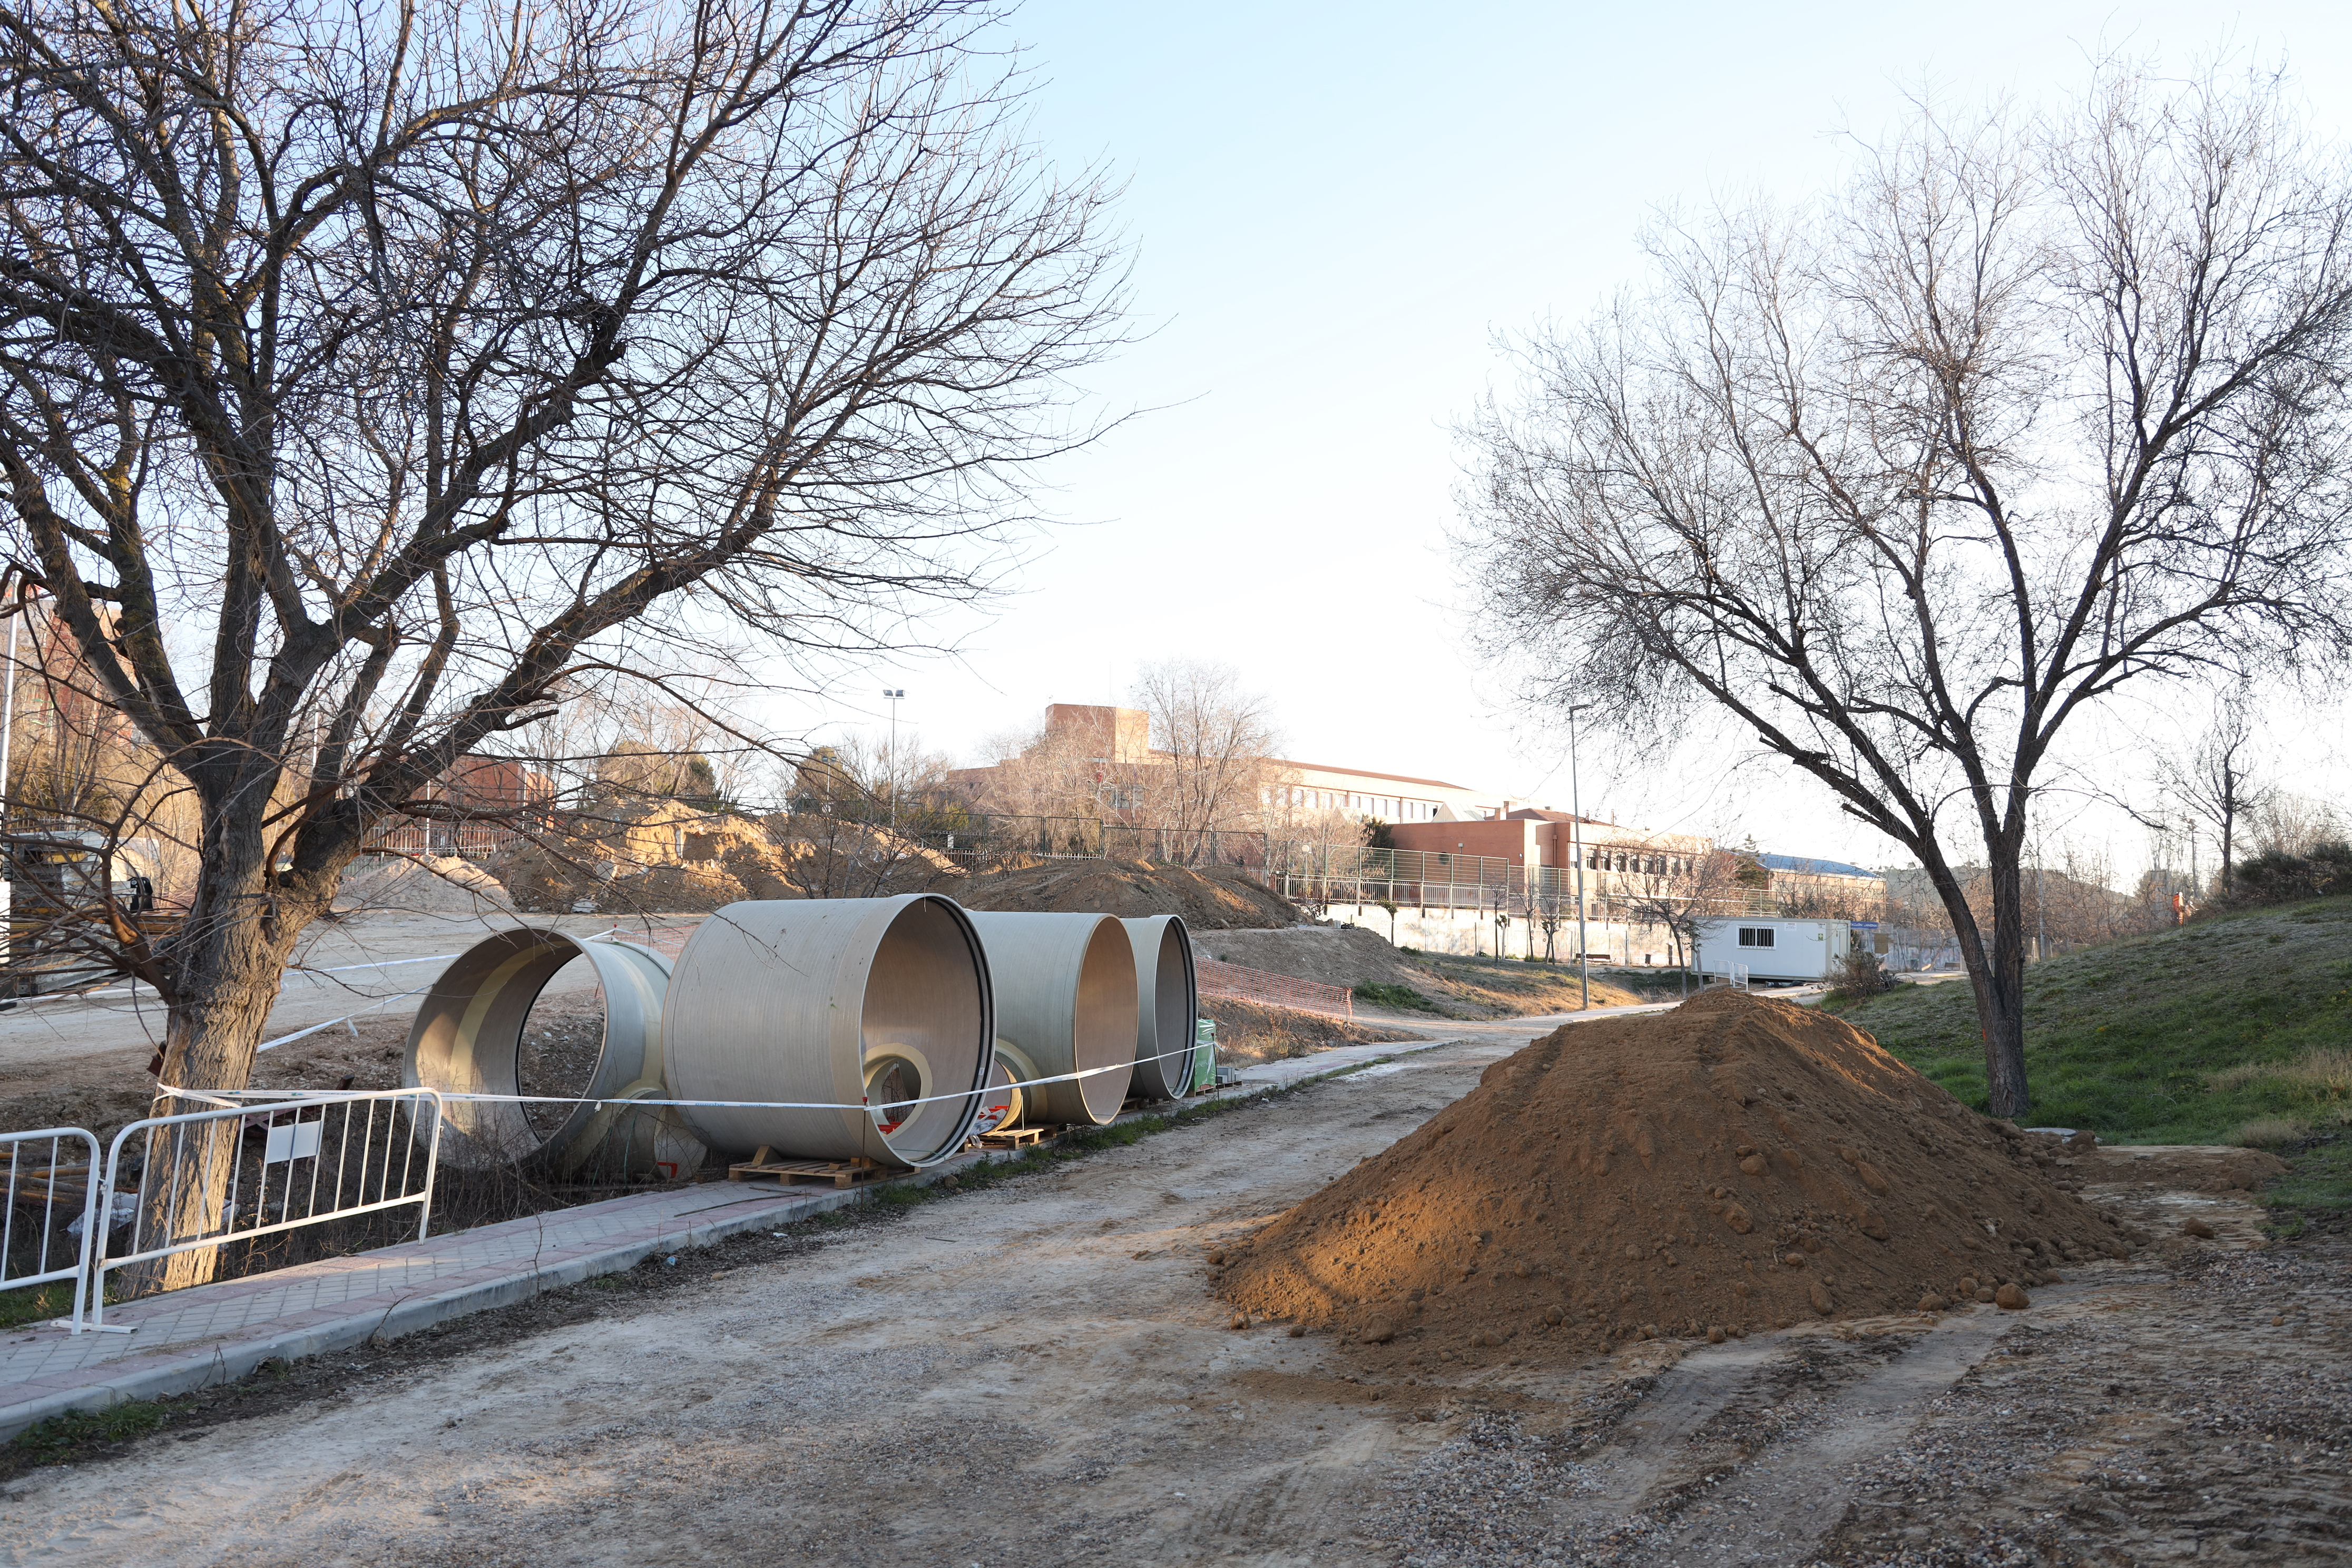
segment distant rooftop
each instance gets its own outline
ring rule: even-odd
[[[1474,793],[1465,786],[1437,780],[1308,763],[1287,759],[1272,759],[1273,765],[1323,773],[1343,774],[1391,783],[1415,784],[1465,793]]]
[[[1846,863],[1776,854],[1759,853],[1754,857],[1759,865],[1769,871],[1782,871],[1803,875],[1837,876],[1884,880],[1883,873]]]

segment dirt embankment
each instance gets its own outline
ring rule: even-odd
[[[1297,906],[1238,868],[1224,867],[1192,868],[1113,859],[1065,859],[980,875],[940,889],[970,909],[995,911],[1042,912],[1101,912],[1127,919],[1165,914],[1180,915],[1193,932],[1295,925],[1306,917]]]
[[[1409,1031],[1371,1026],[1318,1013],[1270,1005],[1232,997],[1203,997],[1199,1007],[1202,1016],[1215,1020],[1220,1056],[1229,1061],[1252,1064],[1290,1058],[1343,1045],[1404,1041],[1425,1037]]]
[[[1424,998],[1427,1011],[1441,1016],[1469,1017],[1526,1016],[1577,1009],[1582,997],[1573,968],[1502,960],[1480,960],[1403,952],[1371,929],[1355,926],[1307,925],[1277,930],[1230,931],[1195,941],[1200,952],[1231,963],[1351,989],[1360,985],[1402,987]],[[1591,984],[1591,1002],[1596,1007],[1633,1005],[1653,998],[1596,976]]]
[[[1981,1118],[1845,1024],[1806,1009],[1723,990],[1664,1014],[1565,1026],[1488,1069],[1475,1090],[1234,1250],[1213,1288],[1246,1312],[1444,1351],[1510,1342],[1581,1356],[1624,1340],[1667,1335],[1734,1336],[1804,1321],[1940,1306],[1948,1296],[2032,1288],[2072,1259],[2129,1255],[2119,1222],[2075,1196],[2061,1143]]]

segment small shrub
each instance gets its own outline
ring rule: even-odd
[[[1897,982],[1876,955],[1865,950],[1850,951],[1832,974],[1832,987],[1830,995],[1840,1002],[1886,994],[1895,989]]]
[[[2282,851],[2265,852],[2236,865],[2230,891],[2211,907],[2232,908],[2273,904],[2352,892],[2352,843],[2331,842],[2316,845],[2308,855],[2298,856]]]
[[[2309,1134],[2310,1130],[2307,1124],[2292,1119],[2273,1116],[2252,1119],[2241,1124],[2231,1135],[2231,1142],[2244,1147],[2275,1148],[2299,1142]]]
[[[1439,1010],[1433,1001],[1412,987],[1396,983],[1364,982],[1351,988],[1355,999],[1392,1009],[1434,1013]]]

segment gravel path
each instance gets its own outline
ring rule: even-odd
[[[998,1186],[800,1237],[756,1237],[513,1310],[211,1398],[197,1420],[93,1462],[28,1472],[0,1487],[0,1563],[366,1564],[910,1563],[1022,1568],[1103,1563],[1448,1564],[2346,1563],[2352,1337],[2342,1241],[2251,1248],[2255,1212],[2240,1199],[2105,1192],[2154,1232],[2189,1204],[2223,1238],[2167,1244],[2038,1293],[2033,1308],[1819,1327],[1718,1345],[1649,1341],[1589,1364],[1544,1364],[1507,1352],[1412,1376],[1376,1373],[1346,1345],[1265,1328],[1238,1333],[1206,1292],[1206,1254],[1304,1196],[1464,1092],[1511,1041],[1443,1048]]]

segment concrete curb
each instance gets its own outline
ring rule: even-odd
[[[976,1152],[895,1180],[833,1194],[757,1183],[733,1186],[712,1184],[713,1209],[757,1205],[749,1210],[648,1238],[639,1238],[551,1264],[403,1300],[392,1306],[250,1339],[161,1355],[152,1362],[113,1362],[114,1375],[0,1408],[0,1440],[58,1415],[105,1408],[128,1401],[160,1398],[238,1381],[272,1358],[290,1361],[356,1346],[374,1337],[398,1338],[461,1316],[522,1301],[544,1291],[627,1269],[657,1252],[698,1247],[737,1233],[867,1203],[882,1186],[932,1184],[996,1156],[995,1152]],[[1389,1043],[1373,1055],[1286,1080],[1244,1079],[1184,1103],[1196,1105],[1255,1098],[1344,1075],[1402,1057],[1467,1041],[1447,1038]],[[1108,1125],[1116,1126],[1165,1111],[1149,1107],[1121,1114]],[[1051,1148],[1084,1132],[1071,1131],[1031,1147]],[[790,1194],[789,1205],[759,1201]],[[719,1195],[730,1190],[745,1195],[730,1199]]]

